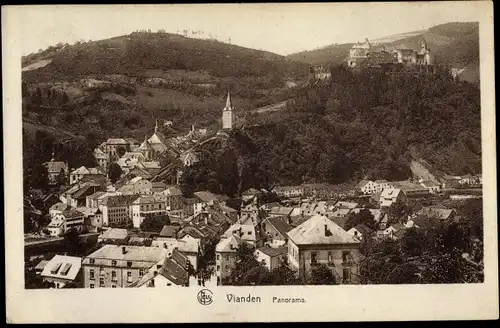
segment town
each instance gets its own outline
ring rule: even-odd
[[[466,243],[458,257],[468,269],[469,283],[482,280],[482,232],[476,232],[465,238],[454,237],[459,226],[467,230],[482,229],[481,198],[482,175],[445,176],[428,181],[418,176],[405,181],[363,180],[354,185],[334,185],[326,183],[275,186],[269,189],[249,188],[234,198],[204,190],[196,190],[192,197],[185,197],[179,185],[182,171],[199,160],[198,146],[211,140],[228,138],[234,128],[236,114],[229,91],[222,112],[222,128],[215,133],[193,127],[187,135],[167,139],[159,130],[161,126],[169,126],[173,122],[156,122],[153,133],[140,142],[132,138],[108,138],[93,151],[97,166],[69,168],[66,162],[53,159],[46,164],[48,191],[42,195],[41,206],[25,205],[25,217],[42,218],[25,235],[25,272],[26,288],[106,288],[187,287],[235,285],[340,284],[394,283],[436,282],[445,278],[433,259],[434,248],[458,247],[452,243]],[[176,160],[162,166],[159,160],[166,152]],[[383,266],[389,262],[390,270]]]

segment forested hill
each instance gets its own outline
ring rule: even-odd
[[[466,81],[475,82],[479,79],[479,24],[476,22],[453,22],[435,26],[431,28],[413,33],[406,33],[411,35],[402,37],[386,38],[388,42],[380,42],[383,44],[396,47],[403,46],[414,49],[420,49],[420,43],[422,38],[426,40],[436,63],[447,64],[459,69],[467,68],[467,74],[471,77]],[[349,50],[354,43],[349,43],[345,44],[337,44],[314,50],[288,55],[287,58],[315,65],[320,65],[327,66],[340,64],[347,57]],[[355,42],[360,40],[352,40]]]
[[[455,83],[447,75],[409,76],[390,77],[384,74],[370,73],[356,75],[347,70],[337,68],[332,70],[332,83],[326,86],[302,89],[287,109],[287,117],[276,120],[272,127],[245,129],[233,137],[233,146],[219,155],[215,162],[224,163],[224,171],[216,166],[215,172],[202,174],[188,173],[190,183],[198,178],[219,177],[220,181],[234,181],[234,186],[225,185],[222,191],[232,193],[249,187],[269,186],[275,183],[291,184],[305,182],[356,182],[362,179],[379,179],[396,180],[405,179],[411,176],[410,165],[411,160],[423,159],[432,166],[434,171],[451,174],[481,173],[481,161],[480,92],[476,86],[466,83]],[[212,183],[208,186],[217,189],[219,184]],[[253,124],[263,119],[256,117]],[[197,170],[196,166],[190,169]]]
[[[294,62],[276,54],[242,47],[213,40],[189,38],[175,34],[163,33],[135,32],[131,34],[104,40],[78,43],[74,45],[60,45],[51,47],[37,54],[32,54],[23,58],[23,68],[42,60],[52,60],[49,64],[35,70],[30,70],[23,73],[23,80],[31,81],[65,80],[93,74],[116,74],[148,76],[147,70],[156,69],[177,69],[191,71],[204,70],[216,77],[270,76],[283,77],[288,75],[293,76],[307,74],[308,65]]]

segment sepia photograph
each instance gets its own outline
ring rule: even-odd
[[[22,196],[4,220],[14,225],[8,239],[17,239],[16,260],[25,267],[11,270],[22,280],[24,292],[34,291],[39,303],[49,294],[67,303],[71,298],[91,300],[102,295],[136,298],[133,289],[165,295],[183,312],[182,295],[188,295],[193,312],[222,303],[237,318],[235,303],[248,307],[295,306],[287,311],[316,302],[306,291],[315,286],[315,294],[352,295],[373,288],[378,295],[391,286],[413,286],[424,290],[445,285],[462,285],[479,291],[489,281],[498,293],[498,273],[485,268],[496,264],[496,164],[495,159],[492,7],[490,2],[424,3],[289,4],[24,6],[7,8],[23,19],[15,36],[2,45],[14,49],[9,66],[18,66],[10,91],[18,92],[19,103],[4,102],[4,136],[15,127],[15,145],[5,149],[6,167],[20,190],[5,197]],[[288,292],[264,293],[266,287],[285,288]],[[20,160],[7,164],[9,148]],[[120,288],[131,294],[111,294]],[[487,234],[492,240],[486,254]],[[490,145],[485,145],[486,128]],[[485,197],[489,197],[488,218]]]

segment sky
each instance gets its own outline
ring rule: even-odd
[[[98,40],[127,34],[140,29],[155,31],[159,29],[174,33],[178,30],[203,30],[206,34],[217,35],[220,41],[231,37],[231,43],[250,48],[265,50],[283,55],[306,50],[310,50],[336,43],[345,43],[362,41],[366,38],[373,39],[390,35],[424,29],[447,22],[462,21],[478,21],[479,11],[472,10],[471,3],[466,2],[420,3],[345,3],[233,4],[132,5],[123,6],[117,5],[19,6],[20,13],[19,26],[21,41],[21,54],[25,55],[61,42],[72,44],[79,40]]]

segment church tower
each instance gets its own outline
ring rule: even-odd
[[[229,130],[233,129],[233,127],[235,119],[234,112],[232,106],[229,90],[228,92],[225,109],[223,109],[222,122],[222,129],[225,130]]]

